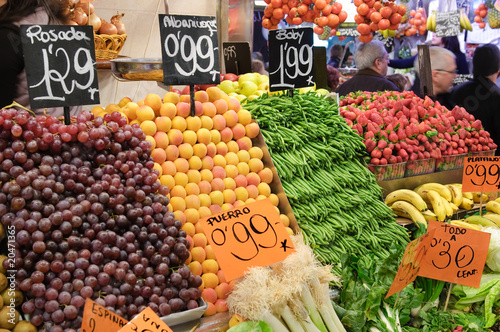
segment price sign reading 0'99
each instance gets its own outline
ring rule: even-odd
[[[286,28],[288,29],[269,30],[269,69],[270,91],[275,91],[299,88],[313,86],[315,81],[314,75],[313,58],[313,28]]]
[[[31,108],[59,107],[96,104],[100,103],[97,77],[93,31],[91,26],[39,25],[21,25],[21,36]]]
[[[476,157],[466,157],[464,163],[462,186],[462,192],[479,192],[500,191],[500,156],[478,156]]]
[[[232,280],[244,275],[245,271],[252,266],[267,266],[283,260],[295,250],[290,238],[274,207],[269,199],[265,199],[211,216],[200,220],[204,231],[222,270],[227,280]]]
[[[218,50],[217,25],[215,17],[203,16],[167,15],[160,15],[160,29],[164,80],[164,84],[169,85],[216,84],[220,83],[220,68]]]

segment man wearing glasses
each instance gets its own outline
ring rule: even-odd
[[[438,101],[442,105],[451,110],[456,105],[451,98],[450,91],[452,87],[453,81],[456,77],[456,72],[457,68],[454,54],[450,51],[444,48],[437,46],[429,47],[429,53],[431,66],[434,101]],[[416,80],[411,89],[416,95],[422,98],[424,97],[420,92],[420,81]],[[416,57],[414,66],[418,74],[418,57]]]
[[[372,92],[388,90],[395,91],[400,91],[399,88],[385,77],[387,73],[388,65],[388,55],[382,42],[375,40],[369,43],[364,43],[359,46],[354,55],[354,62],[359,71],[351,78],[339,86],[335,91],[341,96],[345,96],[351,92],[362,91],[367,91]]]

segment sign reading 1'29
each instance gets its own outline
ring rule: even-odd
[[[269,30],[269,69],[270,91],[275,91],[299,88],[313,86],[315,81],[314,75],[313,56],[313,28],[286,28],[288,29]]]
[[[27,81],[29,90],[30,104],[31,108],[38,108],[72,106],[96,104],[100,102],[97,76],[93,30],[91,26],[39,25],[21,25],[21,39],[26,69]]]

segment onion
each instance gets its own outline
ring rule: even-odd
[[[112,35],[116,35],[117,33],[117,29],[113,24],[108,22],[103,19],[101,19],[102,22],[101,27],[99,31],[100,34]]]
[[[94,7],[92,3],[91,2],[87,2],[83,3],[84,2],[78,2],[77,4],[76,2],[75,8],[79,7],[82,8],[84,12],[88,15],[89,13],[92,14],[94,13]]]
[[[101,27],[101,19],[94,13],[92,13],[89,17],[89,21],[88,23],[93,26],[93,28],[94,32],[98,32]]]
[[[121,22],[121,18],[125,15],[123,14],[118,14],[118,12],[116,16],[115,14],[111,19],[111,23],[117,28],[117,34],[121,35],[126,33],[125,26],[123,22]]]
[[[81,7],[76,7],[74,10],[74,15],[73,20],[79,25],[85,25],[87,24],[89,19],[88,18],[87,14],[85,13]]]
[[[79,25],[73,20],[68,20],[66,23],[66,25]]]

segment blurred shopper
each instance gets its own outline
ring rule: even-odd
[[[484,129],[489,132],[495,143],[500,146],[500,89],[495,83],[500,74],[500,52],[497,46],[493,44],[486,44],[476,48],[473,58],[473,79],[458,86],[453,89],[451,94],[453,99],[456,104],[463,107],[477,119],[481,120]],[[496,155],[500,155],[500,149],[497,149]]]
[[[340,71],[335,68],[329,65],[327,65],[327,80],[329,89],[333,92],[338,87],[340,78]]]
[[[392,82],[385,77],[387,73],[388,65],[388,55],[383,43],[377,40],[375,40],[369,43],[364,43],[359,46],[354,55],[354,61],[359,71],[351,78],[339,86],[336,91],[341,96],[345,96],[351,92],[360,91],[368,91],[372,92],[388,90],[397,91],[401,90]]]
[[[455,104],[451,98],[450,91],[452,86],[454,78],[455,80],[457,68],[455,62],[455,55],[450,51],[444,48],[436,46],[429,47],[433,92],[434,96],[433,99],[449,109],[453,108]],[[420,80],[415,80],[415,81],[411,89],[416,95],[422,98],[424,97],[420,92]],[[416,58],[414,66],[417,71],[417,75],[419,75],[418,70],[418,58]]]
[[[451,51],[455,55],[455,59],[457,67],[457,74],[469,74],[469,69],[465,54],[461,51],[460,47],[460,43],[457,36],[443,37],[438,37],[434,34],[431,42],[433,46],[439,46],[447,49]]]
[[[70,13],[69,8],[69,2],[66,0],[0,0],[0,44],[2,47],[0,50],[0,107],[6,106],[15,101],[24,106],[29,108],[29,98],[20,34],[20,25],[33,25],[35,24],[44,25],[48,24],[55,25],[63,24],[68,21]],[[57,116],[63,115],[63,107],[47,109],[47,114]],[[38,114],[43,114],[43,110],[34,110]],[[72,113],[76,112],[78,108],[72,108]]]
[[[400,74],[398,73],[394,73],[396,74],[386,75],[387,79],[394,83],[401,91],[407,90],[407,87],[409,87],[409,82],[405,75]]]
[[[335,44],[337,45],[333,45],[330,50],[330,57],[328,62],[327,65],[329,65],[335,68],[338,68],[343,54],[343,48],[341,45]]]

